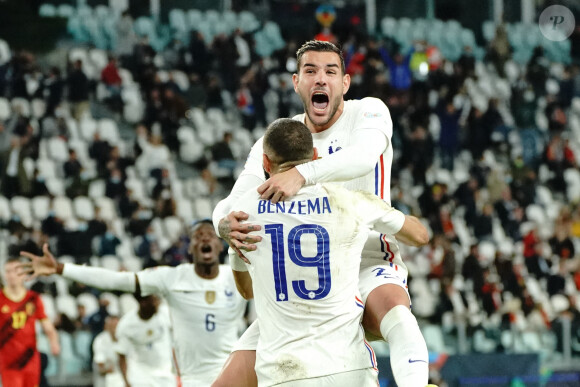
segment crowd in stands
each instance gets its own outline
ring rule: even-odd
[[[353,36],[341,43],[352,84],[346,98],[378,97],[389,106],[393,122],[392,204],[404,212],[420,216],[433,235],[428,247],[402,249],[410,271],[409,285],[415,314],[424,321],[441,327],[452,336],[459,321],[464,321],[474,351],[485,351],[474,339],[481,330],[491,342],[490,351],[508,350],[501,331],[555,331],[555,349],[562,350],[560,316],[572,318],[574,341],[580,343],[580,57],[571,64],[551,63],[538,47],[525,67],[512,62],[506,35],[500,33],[489,47],[484,60],[476,60],[468,48],[455,63],[441,57],[427,60],[427,73],[419,60],[431,48],[419,41],[409,50],[381,37]],[[0,64],[0,175],[5,207],[0,206],[0,221],[9,234],[8,256],[24,249],[38,255],[43,242],[48,242],[56,256],[69,256],[77,262],[93,264],[103,257],[117,255],[122,269],[179,264],[188,260],[186,222],[211,214],[211,205],[227,194],[253,141],[272,118],[290,116],[302,111],[287,72],[295,70],[294,52],[301,42],[288,38],[286,46],[269,57],[257,56],[252,35],[236,29],[231,35],[219,35],[209,44],[198,31],[192,31],[187,46],[178,40],[157,53],[144,37],[135,35],[128,13],[119,21],[119,44],[96,79],[86,75],[81,59],[71,62],[68,68],[41,69],[33,54],[23,51],[13,53],[11,60]],[[106,87],[105,102],[118,125],[132,128],[129,136],[103,138],[106,117],[90,138],[80,133],[83,119],[91,116],[99,85]],[[123,105],[127,103],[123,71],[128,71],[139,88],[144,108],[140,121],[127,123]],[[204,129],[191,115],[196,111],[207,115],[220,110],[223,125],[211,144],[199,140]],[[21,198],[48,197],[46,214],[23,220],[15,204]],[[67,198],[71,204],[86,198],[94,204],[93,213],[61,216],[56,212],[57,202]],[[193,128],[202,147],[199,157],[185,159],[181,134],[183,126]],[[182,216],[181,207],[202,197],[210,209]],[[62,329],[86,329],[91,317],[80,314]],[[196,177],[180,181],[177,161],[195,170]],[[56,138],[66,144],[58,155],[43,149]],[[186,89],[171,75],[173,69],[187,75]],[[47,181],[52,179],[63,180],[62,191]],[[444,351],[455,351],[447,336]],[[55,170],[46,172],[47,159]],[[84,140],[84,148],[72,146]],[[75,288],[70,294],[88,290]],[[137,257],[137,263],[124,258]],[[580,344],[573,352],[580,355]]]

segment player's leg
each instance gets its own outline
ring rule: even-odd
[[[257,387],[257,377],[255,372],[256,350],[259,337],[259,331],[258,320],[255,320],[246,330],[234,346],[234,348],[217,378],[212,385],[212,387]]]
[[[282,383],[276,385],[282,387],[354,387],[378,387],[379,385],[377,371],[371,368],[355,370],[318,377],[315,377],[307,379],[301,379]]]
[[[216,380],[212,385],[212,387],[257,387],[257,377],[254,369],[256,357],[256,350],[239,350],[231,353]]]
[[[428,382],[428,353],[425,341],[421,333],[416,319],[410,310],[410,301],[408,293],[405,287],[406,279],[400,278],[400,274],[392,272],[388,274],[378,276],[376,268],[361,269],[361,276],[359,282],[365,306],[363,317],[363,325],[366,331],[375,336],[381,337],[389,343],[391,367],[396,382],[399,387],[408,387],[425,386]],[[388,272],[390,268],[382,266],[383,274]]]

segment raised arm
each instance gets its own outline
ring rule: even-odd
[[[217,204],[212,215],[212,221],[217,234],[228,243],[231,248],[241,257],[245,258],[242,251],[246,251],[255,250],[255,243],[259,242],[262,238],[249,235],[248,233],[259,229],[250,224],[242,224],[241,222],[247,219],[247,215],[240,212],[232,212],[232,206],[242,195],[264,182],[265,178],[262,166],[262,141],[258,140],[254,145],[251,150],[243,170],[227,198],[224,199]]]
[[[48,245],[44,243],[43,248],[43,256],[38,256],[22,250],[21,255],[27,257],[31,261],[20,264],[20,269],[32,277],[43,276],[47,276],[55,274],[61,275],[66,278],[85,284],[89,286],[105,290],[118,290],[133,293],[138,289],[136,275],[131,272],[119,272],[101,268],[71,264],[64,264],[56,260],[49,250]]]

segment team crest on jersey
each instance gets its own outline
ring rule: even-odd
[[[3,305],[1,309],[1,312],[4,313],[9,313],[10,311],[10,307],[7,305]]]
[[[205,299],[208,304],[212,304],[215,302],[216,296],[216,292],[214,291],[206,291],[205,294]]]
[[[35,311],[35,307],[34,303],[30,302],[28,302],[25,307],[26,313],[28,316],[32,316],[33,315]]]

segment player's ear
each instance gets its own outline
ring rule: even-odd
[[[348,91],[350,87],[351,79],[349,74],[345,74],[343,77],[343,95],[345,95]]]
[[[297,87],[299,79],[299,75],[296,73],[295,72],[292,76],[292,81],[295,93],[296,92],[298,92],[298,88]]]
[[[312,160],[317,160],[318,158],[318,152],[316,147],[314,147],[313,150],[313,155]]]
[[[266,154],[264,152],[263,157],[263,167],[266,172],[270,174],[271,172],[271,162]]]

